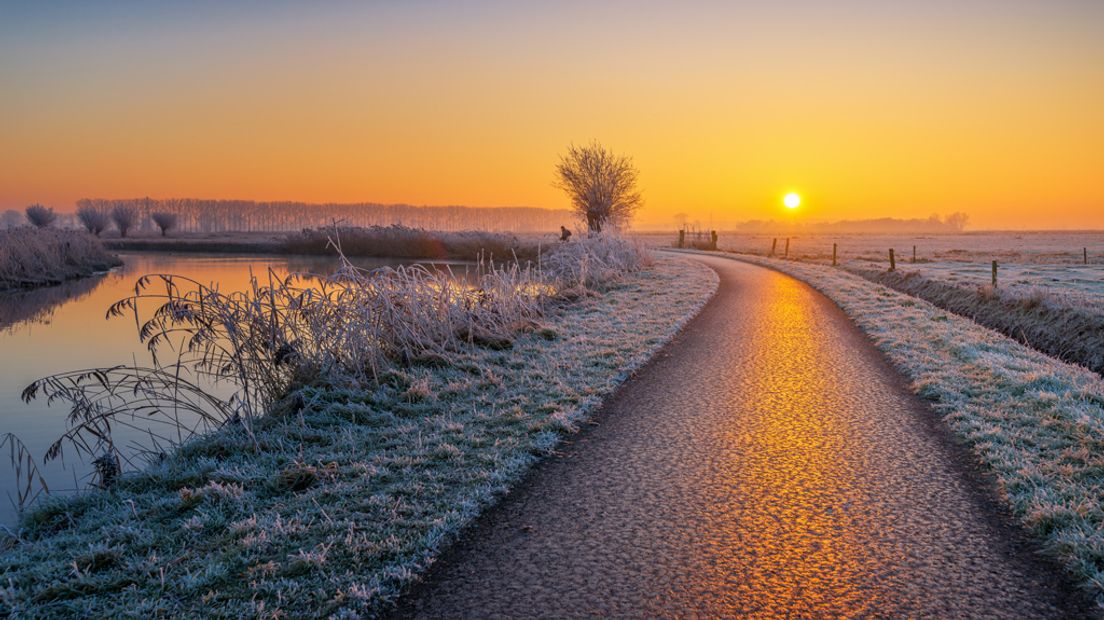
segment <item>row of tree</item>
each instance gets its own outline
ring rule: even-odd
[[[466,230],[492,230],[518,232],[554,230],[570,215],[567,211],[524,207],[483,208],[458,206],[428,207],[368,203],[346,204],[314,204],[298,202],[264,202],[223,200],[138,198],[121,200],[83,199],[77,201],[78,210],[89,209],[109,213],[120,207],[135,210],[138,214],[139,230],[152,230],[157,224],[153,214],[169,214],[176,217],[175,224],[179,230],[189,232],[260,231],[270,232],[291,231],[328,226],[336,222],[348,226],[366,226],[400,224],[410,227],[449,231]]]
[[[76,221],[89,232],[98,236],[113,225],[119,232],[121,237],[126,237],[128,232],[134,229],[141,220],[140,212],[131,205],[117,204],[109,209],[86,206],[79,207],[75,215]],[[52,207],[46,207],[40,204],[33,204],[25,208],[24,215],[27,222],[35,227],[48,228],[58,222],[59,217]],[[164,236],[177,225],[177,217],[174,213],[160,212],[152,212],[148,217],[150,223],[158,228]],[[5,227],[13,227],[22,223],[17,211],[9,210],[3,214],[3,223]]]
[[[136,198],[132,199],[82,199],[77,201],[76,221],[69,220],[68,225],[79,225],[98,235],[113,224],[124,238],[130,230],[152,231],[155,227],[164,235],[169,229],[205,233],[233,231],[293,231],[337,224],[360,227],[397,225],[444,231],[477,230],[513,232],[531,232],[555,230],[574,219],[585,221],[589,233],[597,234],[607,227],[624,228],[643,201],[637,184],[638,172],[629,157],[617,155],[597,142],[584,146],[571,146],[556,166],[556,185],[565,191],[571,202],[572,210],[513,207],[412,206],[401,204],[358,203],[354,204],[285,202],[261,202],[238,200],[171,199]],[[25,212],[27,221],[37,226],[51,226],[59,219],[52,209],[32,204]],[[9,211],[0,216],[0,222],[8,226],[18,225],[19,212]]]

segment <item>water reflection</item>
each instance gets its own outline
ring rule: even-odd
[[[51,443],[64,431],[67,408],[62,403],[49,407],[42,398],[25,405],[19,397],[23,388],[40,377],[73,370],[120,365],[148,365],[153,361],[138,337],[133,320],[122,318],[104,320],[107,307],[134,292],[134,283],[139,276],[158,272],[188,277],[202,283],[216,283],[223,293],[247,289],[251,273],[261,275],[270,269],[280,276],[291,272],[329,274],[339,265],[335,258],[311,256],[273,257],[147,254],[122,255],[124,266],[107,274],[46,289],[0,297],[0,320],[6,321],[0,331],[0,433],[13,432],[20,437],[35,457],[52,491],[82,488],[89,469],[86,463],[52,461],[43,465],[41,458]],[[11,463],[5,458],[0,461],[0,523],[14,522],[15,510],[7,498],[15,496],[15,479]],[[458,280],[475,280],[475,266],[462,263],[436,263],[430,267],[450,270]],[[367,269],[393,266],[399,263],[380,259],[354,260],[355,265]],[[138,440],[142,434],[134,431],[115,437],[120,446]],[[220,396],[227,396],[231,386],[207,386]]]

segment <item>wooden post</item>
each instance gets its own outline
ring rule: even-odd
[[[1087,265],[1088,264],[1087,257],[1087,247],[1083,247],[1083,264]]]
[[[788,236],[786,239],[785,251],[784,258],[788,258],[789,249],[790,245],[790,239]]]
[[[998,264],[995,259],[992,263],[992,285],[995,289],[997,287],[998,279]]]
[[[683,248],[685,240],[685,230],[680,229],[678,232],[678,248]]]
[[[912,247],[912,263],[915,264],[917,260],[916,246],[914,244]]]
[[[773,238],[770,254],[771,257],[775,256],[776,252],[777,242],[777,238]]]
[[[895,271],[895,256],[894,249],[889,249],[889,254],[890,266],[889,271]]]
[[[837,265],[837,243],[833,243],[832,265],[835,266]]]

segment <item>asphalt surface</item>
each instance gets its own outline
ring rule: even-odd
[[[966,449],[954,443],[925,404],[905,389],[904,380],[834,304],[804,284],[775,271],[718,257],[695,257],[720,273],[719,292],[685,330],[602,407],[595,424],[575,436],[559,456],[540,464],[510,496],[480,519],[400,604],[396,616],[433,618],[708,617],[866,617],[1013,618],[1082,617],[1092,613],[1085,598],[1015,530],[997,503],[992,483],[975,469]]]

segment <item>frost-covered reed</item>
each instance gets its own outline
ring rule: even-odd
[[[420,259],[455,259],[472,261],[485,258],[501,262],[516,260],[535,260],[539,249],[538,245],[512,234],[481,231],[447,231],[427,230],[399,225],[383,226],[306,229],[289,235],[282,241],[284,251],[308,254],[331,254],[335,243],[346,256],[366,256]]]
[[[606,284],[646,264],[649,255],[641,246],[613,237],[554,246],[538,264],[480,262],[477,282],[460,282],[447,272],[416,265],[367,271],[343,259],[340,269],[328,276],[296,274],[281,276],[271,271],[251,277],[247,290],[228,292],[196,280],[168,274],[145,275],[137,281],[132,295],[110,306],[108,317],[133,317],[140,337],[154,356],[153,368],[115,367],[74,371],[40,379],[24,390],[25,401],[41,396],[70,404],[67,429],[46,456],[57,458],[69,444],[86,459],[107,456],[111,462],[137,467],[111,437],[114,425],[141,428],[150,424],[149,442],[136,452],[157,457],[195,436],[227,423],[241,424],[250,432],[256,419],[270,411],[296,387],[321,384],[357,388],[376,386],[394,369],[418,365],[449,365],[465,348],[509,349],[518,333],[535,330],[548,304]],[[232,387],[229,399],[213,396],[191,381],[195,378]]]
[[[121,264],[118,258],[106,251],[95,237],[82,231],[48,228],[18,227],[0,231],[0,290],[26,288],[56,283],[113,267]]]

